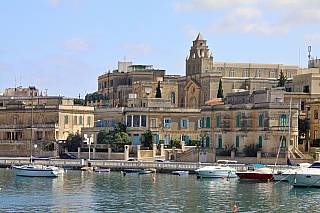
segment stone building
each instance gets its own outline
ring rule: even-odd
[[[129,103],[135,103],[135,100],[141,104],[133,107],[101,108],[95,110],[95,114],[97,121],[95,128],[83,128],[82,130],[83,138],[90,137],[94,137],[94,147],[100,147],[100,145],[96,144],[99,131],[103,129],[113,130],[114,124],[119,122],[126,124],[127,127],[126,132],[132,137],[132,146],[142,145],[144,141],[144,133],[148,131],[152,131],[154,138],[154,143],[159,145],[159,140],[164,140],[164,144],[169,144],[171,139],[180,139],[188,144],[190,139],[198,139],[201,131],[199,124],[200,118],[200,109],[183,109],[174,107],[170,99],[159,99],[155,98],[153,99],[137,99],[129,100]]]
[[[284,95],[285,91],[281,90],[261,90],[259,91],[246,91],[234,93],[228,93],[224,100],[225,104],[221,105],[205,106],[201,108],[202,125],[201,132],[202,141],[204,146],[220,149],[233,145],[241,152],[245,145],[255,144],[260,146],[263,152],[276,152],[280,144],[281,151],[286,151],[288,139],[288,129],[290,104],[284,101]],[[290,134],[290,149],[293,153],[298,147],[298,104],[291,104],[291,111]]]
[[[24,96],[26,97],[20,97],[2,96],[0,99],[0,139],[2,143],[29,143],[31,136],[31,110],[33,105],[33,139],[35,142],[40,141],[46,142],[63,141],[67,138],[70,133],[80,133],[81,127],[94,127],[94,108],[85,106],[75,106],[72,98],[68,98],[57,96],[39,96],[33,97],[33,104],[32,103],[32,97]]]
[[[209,53],[209,48],[206,43],[201,34],[199,33],[190,50],[189,54],[186,59],[186,76],[180,78],[178,82],[179,84],[179,107],[201,107],[207,101],[217,97],[218,86],[221,78],[224,94],[230,93],[234,90],[247,90],[251,91],[275,87],[278,83],[277,78],[279,77],[281,70],[286,77],[290,80],[296,75],[301,73],[301,69],[297,66],[277,64],[265,64],[243,63],[236,63],[214,62],[214,58],[212,53]]]

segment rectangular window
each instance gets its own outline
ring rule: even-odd
[[[156,127],[156,119],[151,119],[151,127]]]
[[[77,124],[78,123],[77,118],[77,116],[74,116],[74,124]]]
[[[307,118],[310,119],[311,117],[311,111],[309,106],[307,109]]]
[[[291,71],[288,71],[287,74],[287,78],[292,78]]]
[[[318,139],[318,130],[315,130],[314,133],[314,139]]]
[[[275,74],[274,71],[271,71],[270,74],[270,78],[275,78]]]
[[[218,115],[216,121],[216,127],[220,127],[220,115]]]
[[[309,93],[309,85],[305,86],[303,86],[303,91],[301,92],[308,93]]]
[[[257,77],[261,77],[261,71],[259,70],[257,70]]]
[[[314,119],[318,119],[318,110],[314,110]]]
[[[164,119],[164,127],[170,127],[171,119]]]
[[[80,124],[84,123],[82,121],[82,116],[79,116],[79,124]]]
[[[187,128],[185,127],[189,127],[189,120],[180,120],[180,127]]]
[[[154,134],[153,137],[153,143],[155,144],[159,144],[159,134]]]
[[[113,84],[113,80],[110,81],[110,85],[112,88]]]
[[[68,115],[66,115],[65,118],[65,124],[68,124]]]
[[[186,145],[189,144],[189,136],[185,135],[181,135],[181,141],[184,141]]]
[[[164,135],[165,144],[170,144],[170,135]]]
[[[89,116],[88,115],[87,123],[90,127],[91,121],[91,117]]]
[[[198,128],[201,128],[201,119],[199,119],[198,122]]]
[[[244,70],[244,77],[248,77],[248,70]]]
[[[304,111],[305,109],[305,102],[303,101],[301,101],[301,110]]]
[[[235,71],[232,69],[230,73],[230,77],[235,77]]]

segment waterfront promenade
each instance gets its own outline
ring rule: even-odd
[[[197,169],[209,165],[213,165],[213,163],[189,162],[167,162],[141,161],[134,161],[112,160],[98,160],[78,159],[47,159],[39,160],[38,157],[36,161],[35,159],[35,164],[52,165],[61,166],[59,167],[67,168],[80,169],[89,165],[93,167],[108,168],[118,171],[126,169],[155,169],[159,172],[170,172],[178,170],[188,171],[192,173]],[[0,157],[0,167],[6,168],[12,165],[20,165],[29,164],[30,160],[29,158],[16,158]],[[245,164],[232,164],[228,165],[239,171],[247,170]],[[281,168],[288,167],[286,165],[276,165],[276,170]],[[272,165],[268,165],[268,167],[275,167]]]

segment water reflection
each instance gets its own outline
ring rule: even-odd
[[[1,212],[121,212],[233,212],[233,205],[238,205],[238,212],[317,212],[320,206],[317,202],[320,196],[319,188],[293,188],[289,183],[281,182],[280,183],[255,181],[242,181],[236,178],[232,178],[228,180],[216,179],[197,179],[195,175],[183,176],[177,176],[170,174],[156,174],[142,175],[131,173],[124,176],[119,172],[99,173],[76,171],[68,171],[63,177],[53,178],[32,178],[15,176],[12,170],[0,169],[1,205]],[[154,176],[156,181],[151,180]]]

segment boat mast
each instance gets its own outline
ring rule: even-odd
[[[288,148],[288,152],[287,156],[289,159],[290,149],[289,151],[290,139],[290,128],[291,114],[291,109],[292,97],[290,97],[290,104],[289,113],[288,128],[288,140],[287,144]]]
[[[36,87],[30,87],[32,93],[31,96],[32,103],[31,104],[32,108],[31,109],[31,133],[30,148],[30,165],[32,162],[32,156],[33,140],[33,92],[35,88]]]

